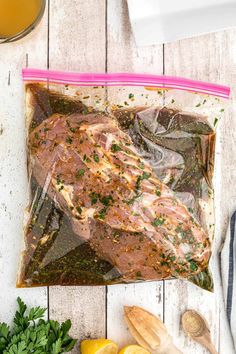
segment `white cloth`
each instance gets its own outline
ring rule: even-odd
[[[220,255],[221,265],[221,273],[224,299],[227,317],[230,326],[235,348],[236,348],[236,213],[235,211],[231,218],[228,229],[224,245]]]
[[[168,42],[205,33],[212,32],[234,26],[236,26],[236,0],[128,0],[129,14],[132,27],[137,46],[142,46]]]

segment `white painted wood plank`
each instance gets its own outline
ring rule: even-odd
[[[28,63],[32,66],[40,66],[45,69],[47,63],[47,9],[43,21],[37,29],[27,37],[16,43],[0,45],[0,125],[1,129],[0,144],[0,255],[0,282],[1,286],[0,297],[0,321],[7,321],[11,320],[16,308],[16,299],[19,295],[28,305],[36,305],[47,306],[47,288],[23,289],[16,289],[15,287],[18,268],[20,261],[20,252],[23,251],[23,212],[27,202],[27,193],[28,189],[27,182],[26,157],[25,132],[24,103],[24,91],[21,76],[22,67],[26,67],[26,56],[28,56]]]
[[[86,1],[80,0],[50,0],[50,21],[49,60],[50,69],[64,70],[82,72],[105,72],[105,24],[106,11],[105,13],[105,0],[100,0],[94,1],[90,0]]]
[[[178,344],[184,348],[185,352],[198,353],[208,353],[198,345],[192,344],[183,334],[179,324],[178,318],[183,310],[187,308],[192,308],[198,310],[205,315],[211,326],[214,343],[218,348],[220,353],[233,353],[223,307],[220,284],[217,252],[222,241],[222,236],[224,235],[229,216],[236,204],[236,194],[235,190],[236,176],[235,168],[232,167],[236,165],[236,158],[233,152],[236,141],[235,131],[236,127],[234,101],[233,99],[229,113],[226,113],[225,119],[221,121],[219,128],[220,132],[217,147],[217,151],[215,184],[216,226],[216,234],[214,246],[215,254],[212,263],[215,275],[216,293],[210,294],[190,284],[179,281],[171,281],[165,283],[165,318],[166,324],[172,333],[176,336]],[[230,31],[217,33],[181,41],[171,44],[165,45],[165,74],[170,75],[186,76],[192,78],[206,81],[219,82],[228,84],[235,88],[235,50],[236,41],[235,38],[235,31]]]
[[[70,318],[72,322],[73,326],[70,334],[75,338],[83,339],[86,338],[97,338],[104,337],[105,335],[105,293],[101,287],[97,289],[92,287],[70,287],[68,288],[59,287],[55,288],[49,288],[50,310],[50,317],[55,319],[60,319],[60,321],[64,321]],[[77,353],[76,349],[74,353]]]
[[[163,293],[162,288],[163,282],[159,281],[161,282],[157,282],[134,284],[109,286],[107,296],[107,337],[113,340],[118,343],[120,348],[126,345],[131,344],[135,342],[129,332],[126,324],[124,318],[123,308],[125,305],[130,306],[138,306],[142,307],[158,316],[163,320]]]
[[[50,36],[49,61],[50,69],[54,69],[83,72],[105,72],[105,0],[92,1],[72,0],[50,0]],[[73,319],[73,327],[72,331],[73,335],[80,339],[90,336],[93,337],[105,336],[106,328],[106,310],[105,306],[106,294],[105,287],[54,287],[50,289],[50,316],[59,320],[67,318]]]
[[[126,2],[121,0],[108,0],[107,18],[108,22],[107,61],[107,66],[108,72],[128,72],[153,73],[162,74],[163,66],[162,46],[154,46],[146,48],[136,48],[131,31],[128,15],[127,6]],[[123,319],[123,305],[138,305],[150,310],[163,318],[163,282],[153,282],[148,283],[123,285],[109,286],[107,294],[107,336],[115,341],[121,346],[134,342],[127,330],[126,324]],[[128,88],[118,93],[114,93],[113,89],[108,88],[108,101],[118,100],[123,101],[128,98],[128,93],[135,91]]]

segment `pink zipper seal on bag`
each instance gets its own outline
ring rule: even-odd
[[[228,99],[230,95],[230,88],[227,86],[188,79],[179,77],[159,75],[120,73],[82,73],[66,72],[47,70],[33,69],[27,68],[22,70],[23,81],[49,82],[53,83],[84,86],[145,86],[156,87],[162,89],[176,89],[200,93]]]

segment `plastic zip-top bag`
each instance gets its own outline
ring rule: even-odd
[[[214,167],[215,129],[217,122],[224,113],[224,104],[229,96],[229,87],[173,77],[135,74],[81,74],[27,69],[23,71],[26,94],[26,103],[28,167],[30,186],[30,202],[26,212],[25,231],[25,245],[17,287],[25,287],[47,285],[99,285],[179,278],[185,278],[208,290],[213,290],[212,276],[208,268],[214,232],[214,220],[212,180]]]

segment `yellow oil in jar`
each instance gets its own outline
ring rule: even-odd
[[[30,26],[37,18],[42,8],[42,0],[0,0],[0,38],[5,38],[13,36],[21,32]]]

